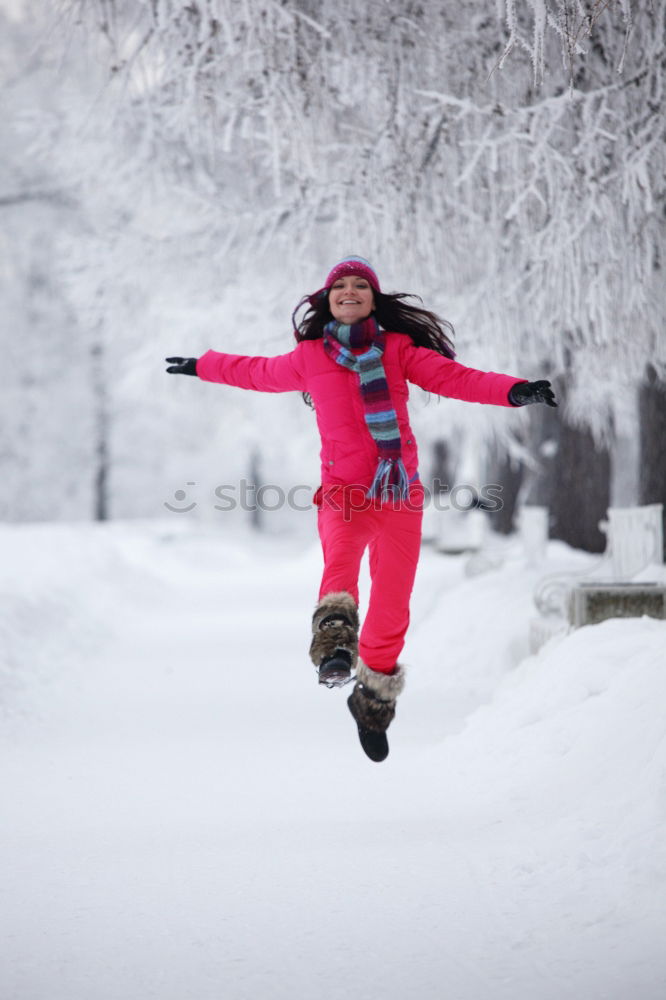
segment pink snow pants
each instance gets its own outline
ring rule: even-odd
[[[392,670],[403,647],[409,622],[409,604],[420,551],[423,497],[423,489],[418,482],[411,487],[410,500],[397,504],[358,503],[359,492],[356,486],[356,503],[343,488],[328,490],[314,498],[319,504],[318,527],[324,558],[324,568],[319,595],[320,599],[330,592],[348,591],[358,603],[358,580],[361,560],[365,549],[369,547],[369,563],[371,586],[369,603],[359,640],[359,654],[367,666],[374,670],[387,673]]]

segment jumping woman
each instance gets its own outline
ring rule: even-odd
[[[302,299],[294,315],[296,348],[277,357],[243,356],[209,351],[199,358],[168,357],[168,373],[196,375],[203,380],[265,392],[301,391],[314,407],[321,440],[321,485],[314,494],[324,565],[317,606],[313,614],[310,653],[321,683],[331,688],[356,680],[348,702],[365,753],[374,761],[384,761],[389,751],[386,732],[394,717],[397,698],[404,686],[404,668],[398,661],[409,623],[409,605],[419,556],[424,489],[419,479],[417,449],[407,412],[408,381],[437,394],[472,402],[516,407],[531,403],[556,405],[549,381],[527,382],[516,377],[468,368],[454,360],[451,326],[431,312],[407,303],[408,294],[383,294],[376,273],[366,259],[350,255],[332,267],[322,289]],[[368,547],[372,593],[359,637],[358,584],[360,562]],[[304,318],[295,322],[299,308],[308,305]]]

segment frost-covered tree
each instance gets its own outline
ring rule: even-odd
[[[135,166],[158,161],[211,197],[230,243],[249,253],[296,247],[301,256],[325,257],[321,248],[345,240],[380,249],[389,269],[430,290],[464,291],[471,319],[483,338],[500,324],[510,358],[538,366],[545,355],[562,371],[570,356],[573,379],[618,368],[627,377],[639,377],[647,360],[655,361],[660,330],[658,264],[665,167],[662,114],[664,2],[580,2],[576,0],[506,0],[493,10],[469,0],[449,9],[437,3],[267,2],[242,4],[211,0],[161,0],[140,5],[119,0],[81,3],[71,0],[62,5],[84,19],[94,43],[104,42],[109,65],[109,100],[135,141]],[[598,379],[594,409],[573,390],[570,405],[578,416],[603,420],[608,406],[608,377]]]
[[[72,301],[89,303],[95,279],[104,288],[110,347],[126,359],[144,360],[161,342],[156,331],[139,339],[127,328],[154,304],[174,296],[173,261],[186,284],[198,263],[197,320],[226,303],[236,318],[240,306],[203,277],[205,258],[245,297],[256,296],[253,317],[269,312],[271,332],[301,292],[311,290],[332,257],[354,249],[375,259],[388,287],[415,290],[456,323],[462,361],[532,375],[562,376],[567,384],[566,421],[590,428],[596,440],[611,438],[618,398],[636,389],[648,364],[663,378],[661,254],[664,198],[663,51],[665,1],[499,0],[493,5],[464,0],[459,3],[307,0],[144,0],[58,0],[50,45],[62,44],[61,82],[67,67],[84,55],[92,64],[88,117],[80,117],[77,133],[89,152],[76,160],[76,190],[84,193],[97,248],[68,285]],[[220,347],[285,350],[273,332],[249,339],[236,321],[226,327]],[[458,417],[448,403],[429,416],[433,440]],[[464,420],[509,427],[502,414],[472,416],[468,408]],[[56,159],[72,148],[55,142]],[[127,261],[141,262],[128,279]],[[527,422],[511,413],[513,426]]]
[[[626,433],[627,396],[639,392],[641,421],[639,461],[643,488],[635,500],[666,502],[666,475],[660,453],[664,422],[652,401],[665,371],[663,254],[664,240],[664,128],[662,111],[664,72],[664,5],[542,3],[533,3],[531,15],[506,3],[507,43],[503,58],[517,47],[529,61],[535,83],[556,79],[567,69],[569,108],[564,120],[550,108],[534,133],[536,151],[551,127],[567,140],[565,146],[550,141],[535,178],[550,181],[551,196],[544,199],[541,214],[537,202],[545,188],[525,186],[524,200],[535,203],[537,223],[527,217],[523,224],[524,241],[514,245],[515,258],[534,279],[534,295],[542,301],[544,288],[554,287],[565,304],[561,314],[569,319],[553,346],[572,390],[555,461],[551,461],[551,490],[556,492],[553,515],[560,523],[559,537],[580,545],[580,515],[590,520],[589,548],[594,548],[594,525],[608,499],[600,478],[607,467],[603,445]],[[589,461],[580,462],[581,424],[591,427],[596,438],[585,446]],[[569,471],[584,466],[584,490]],[[561,511],[571,507],[573,495],[579,498],[569,516],[562,518]],[[649,385],[645,384],[644,371],[650,371]],[[555,195],[562,201],[558,212]]]
[[[54,169],[50,159],[32,156],[36,129],[40,130],[45,144],[55,141],[57,117],[48,58],[36,39],[33,25],[21,17],[15,19],[0,11],[1,62],[3,106],[0,122],[0,257],[3,263],[0,272],[0,335],[3,359],[3,389],[0,399],[0,517],[14,520],[57,519],[89,517],[92,505],[91,446],[94,402],[90,389],[85,341],[78,318],[63,289],[61,267],[68,237],[82,229],[77,191]]]

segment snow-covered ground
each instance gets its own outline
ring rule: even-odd
[[[455,1000],[662,1000],[666,984],[666,623],[645,619],[607,622],[552,641],[535,656],[526,655],[533,582],[544,570],[587,558],[552,544],[545,566],[527,571],[517,542],[502,546],[503,565],[475,577],[465,575],[465,560],[424,550],[407,648],[408,684],[390,733],[391,757],[379,766],[363,756],[343,692],[320,689],[307,656],[309,621],[321,566],[317,545],[162,522],[84,526],[3,526],[0,530],[2,758],[2,865],[0,994],[4,1000],[177,1000],[402,1000],[407,997]]]

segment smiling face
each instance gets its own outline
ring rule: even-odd
[[[357,323],[368,317],[375,307],[374,296],[372,288],[366,279],[357,275],[346,275],[333,283],[329,292],[329,304],[330,312],[336,320],[346,325]]]

